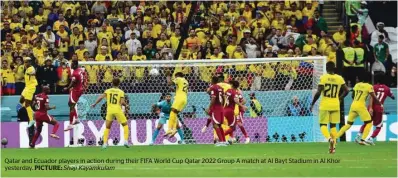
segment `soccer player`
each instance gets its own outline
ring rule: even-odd
[[[247,133],[243,125],[243,116],[245,112],[245,108],[244,108],[240,106],[239,105],[238,110],[235,109],[235,114],[237,114],[236,119],[237,124],[245,138],[245,144],[251,143],[250,142],[250,138]],[[243,104],[244,105],[246,104],[246,100],[244,98],[241,90],[239,89],[237,90],[238,94],[239,102]],[[236,112],[237,110],[239,112]]]
[[[153,136],[150,145],[153,145],[156,139],[159,132],[162,127],[169,119],[172,105],[171,104],[171,94],[169,93],[167,93],[164,98],[165,99],[157,103],[152,106],[153,110],[157,109],[155,108],[160,108],[159,120],[158,124],[156,128]],[[179,135],[181,139],[181,144],[183,144],[185,143],[184,139],[184,135],[182,130],[181,129],[177,123],[177,132]]]
[[[235,130],[236,121],[235,112],[235,106],[237,105],[242,108],[245,109],[247,108],[239,101],[238,87],[239,89],[239,82],[234,80],[233,80],[229,82],[231,84],[232,88],[227,90],[225,93],[225,102],[224,115],[228,122],[228,124],[229,128],[224,132],[225,135],[229,135],[231,138],[231,140],[234,140],[234,136],[233,133]]]
[[[329,153],[335,153],[335,145],[337,132],[336,128],[336,124],[340,123],[340,99],[343,99],[347,94],[349,90],[345,83],[344,79],[341,76],[334,73],[335,67],[334,62],[328,61],[326,65],[327,74],[321,76],[317,91],[313,99],[311,106],[311,112],[315,104],[321,95],[321,99],[319,109],[319,117],[320,127],[321,131],[324,136],[329,142]],[[343,88],[343,92],[339,94],[340,88]],[[330,134],[328,128],[328,124],[330,124]]]
[[[36,79],[36,73],[35,69],[32,65],[32,60],[29,56],[24,59],[25,67],[25,72],[24,76],[25,82],[25,87],[21,95],[19,104],[26,108],[28,114],[29,120],[29,122],[28,127],[32,127],[35,122],[33,118],[33,111],[31,107],[34,94],[36,90],[36,85],[37,87],[38,83]]]
[[[167,81],[169,85],[171,85],[175,84],[176,88],[176,92],[174,100],[171,108],[170,117],[168,125],[168,130],[165,134],[164,136],[168,136],[170,137],[174,136],[177,132],[176,128],[178,124],[177,120],[177,116],[185,107],[187,103],[187,96],[189,85],[188,86],[188,81],[184,78],[184,74],[181,72],[177,72],[173,81],[170,76],[167,76]]]
[[[212,119],[209,118],[207,122],[205,127],[202,130],[204,133],[208,125],[212,122],[213,122],[213,127],[216,133],[219,140],[220,141],[216,143],[216,146],[226,146],[227,144],[225,138],[224,131],[221,125],[223,123],[224,117],[224,92],[223,88],[218,85],[218,77],[213,75],[212,80],[212,85],[207,89],[208,93],[210,96],[210,102],[209,106],[205,111],[211,118]]]
[[[382,81],[383,75],[376,75],[375,78],[375,83],[376,83],[373,87],[376,94],[376,96],[379,101],[381,105],[377,104],[376,100],[375,102],[372,96],[370,99],[369,106],[369,112],[372,118],[373,124],[376,128],[373,132],[371,136],[371,137],[365,141],[371,145],[375,145],[374,142],[380,131],[382,126],[382,117],[384,110],[382,106],[387,97],[387,96],[393,99],[395,99],[395,98],[389,87],[385,86],[387,85],[382,84]],[[364,123],[360,129],[360,130],[355,140],[358,143],[360,143],[360,139],[362,138],[362,135],[366,126]]]
[[[79,99],[83,93],[84,92],[84,88],[85,74],[84,69],[80,68],[79,68],[77,60],[73,60],[71,64],[71,68],[73,69],[71,77],[71,81],[69,85],[69,86],[64,88],[64,92],[69,90],[69,100],[68,104],[70,109],[70,114],[69,116],[70,124],[67,129],[64,130],[66,131],[70,130],[74,127],[72,126],[75,125],[79,123],[78,118],[76,105]]]
[[[127,119],[124,113],[123,112],[122,106],[126,106],[125,99],[125,94],[120,88],[119,90],[120,80],[119,78],[114,78],[112,81],[113,87],[109,89],[108,89],[100,96],[98,98],[95,102],[91,107],[93,108],[104,98],[106,98],[107,103],[106,124],[106,130],[105,128],[103,139],[104,143],[102,147],[104,149],[106,149],[108,144],[108,138],[112,123],[114,118],[116,117],[117,121],[122,125],[124,133],[124,147],[129,148],[128,142],[129,130],[127,123]]]
[[[223,73],[217,73],[218,79],[218,83],[216,84],[223,88],[224,93],[224,95],[226,91],[232,88],[232,86],[228,83],[225,82],[225,78]],[[223,129],[224,130],[228,130],[229,128],[227,119],[224,117],[223,121],[221,125],[221,126]],[[226,140],[229,140],[233,142],[234,141],[232,137],[230,140],[229,135],[226,135]],[[224,97],[224,101],[227,101],[226,100],[225,95]],[[225,106],[225,102],[224,103],[224,108]],[[215,134],[214,134],[215,136],[217,135]]]
[[[55,105],[51,107],[49,105],[49,99],[47,95],[51,92],[49,86],[43,86],[42,88],[43,92],[35,96],[36,113],[35,111],[34,116],[34,117],[36,121],[36,125],[37,129],[35,134],[30,145],[31,148],[34,148],[37,140],[42,131],[43,123],[44,122],[50,124],[54,126],[51,134],[50,135],[52,138],[59,139],[59,136],[55,135],[59,127],[59,125],[55,118],[48,114],[47,111],[52,109],[56,109]]]

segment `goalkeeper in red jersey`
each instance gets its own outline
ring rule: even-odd
[[[375,139],[378,135],[383,125],[382,122],[382,117],[384,110],[382,104],[383,106],[385,99],[386,101],[387,96],[393,99],[395,99],[395,98],[389,87],[383,84],[382,83],[383,75],[376,75],[375,78],[375,84],[373,87],[374,91],[376,94],[377,99],[378,99],[380,104],[377,103],[379,102],[374,101],[372,97],[370,98],[369,107],[369,114],[370,112],[372,118],[373,124],[376,128],[373,132],[371,136],[366,142],[371,145],[375,145]],[[360,129],[360,130],[355,140],[358,144],[361,140],[362,134],[364,130],[365,126],[365,123]]]
[[[59,126],[58,122],[52,116],[47,113],[48,109],[49,110],[57,108],[54,106],[50,107],[49,104],[49,99],[47,95],[48,94],[50,93],[50,89],[49,86],[42,86],[43,92],[35,96],[35,101],[36,113],[35,111],[34,116],[36,123],[36,132],[29,147],[34,148],[35,144],[42,131],[43,123],[44,122],[50,124],[54,126],[51,134],[49,135],[53,138],[59,139],[59,136],[56,135],[57,129],[58,131]]]
[[[212,84],[208,89],[207,91],[210,96],[210,102],[209,107],[205,111],[210,117],[207,122],[205,127],[201,131],[204,132],[209,124],[213,121],[213,127],[216,132],[219,142],[216,143],[216,146],[226,146],[227,144],[225,138],[224,131],[221,125],[223,123],[224,117],[224,92],[222,87],[217,84],[218,82],[218,77],[213,76],[215,77],[212,77]]]

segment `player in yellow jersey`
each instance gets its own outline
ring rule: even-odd
[[[372,126],[372,123],[371,116],[368,110],[366,105],[366,101],[369,95],[371,96],[376,104],[383,106],[377,98],[375,94],[374,93],[373,86],[370,84],[365,82],[368,76],[366,73],[362,75],[357,76],[359,77],[360,82],[355,85],[353,89],[353,95],[352,93],[353,100],[348,116],[347,120],[347,124],[343,126],[340,130],[337,135],[337,138],[341,137],[352,125],[354,122],[357,116],[359,116],[362,121],[363,121],[365,126],[361,140],[358,144],[365,145],[369,145],[369,143],[365,140],[367,137],[369,133]]]
[[[123,92],[120,88],[119,90],[120,80],[119,78],[114,78],[112,81],[113,87],[109,89],[108,89],[100,96],[98,98],[95,103],[90,107],[94,108],[103,98],[106,98],[107,102],[106,124],[106,127],[104,133],[103,140],[104,142],[102,148],[106,150],[108,143],[108,138],[112,123],[114,118],[116,118],[119,123],[123,126],[124,136],[124,146],[128,148],[129,148],[128,140],[129,130],[127,123],[127,119],[123,111],[123,110],[122,106],[126,106],[124,90]]]
[[[340,99],[342,99],[346,96],[349,91],[346,85],[344,80],[341,76],[334,73],[335,67],[334,62],[329,61],[326,65],[327,74],[321,75],[319,86],[318,84],[318,89],[313,99],[311,106],[311,112],[318,98],[322,95],[319,108],[319,119],[320,127],[321,131],[324,136],[328,140],[330,144],[329,149],[329,153],[335,153],[335,145],[337,132],[336,128],[336,124],[340,124]],[[343,88],[343,92],[339,94],[340,88]],[[328,124],[330,124],[330,134],[328,128]]]
[[[184,78],[184,74],[181,72],[177,72],[176,74],[175,72],[175,76],[174,80],[171,80],[171,76],[167,76],[167,81],[169,85],[173,85],[173,83],[176,87],[176,92],[174,100],[171,109],[169,121],[168,126],[168,130],[165,134],[164,136],[170,136],[170,137],[174,136],[177,132],[177,124],[178,124],[177,120],[177,116],[185,107],[187,103],[187,95],[189,86],[188,81]]]
[[[28,57],[24,59],[25,67],[25,75],[24,73],[25,86],[24,90],[22,92],[20,99],[20,104],[21,106],[26,108],[29,119],[29,126],[27,127],[31,127],[34,123],[33,115],[33,111],[31,107],[34,94],[36,90],[36,85],[37,87],[38,83],[36,79],[36,73],[35,69],[32,65],[32,58]]]

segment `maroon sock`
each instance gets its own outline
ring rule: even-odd
[[[245,138],[249,137],[248,136],[248,135],[244,127],[242,126],[244,125],[240,125],[239,127]]]
[[[377,137],[380,131],[381,131],[381,127],[376,127],[376,128],[373,132],[371,136],[373,138]]]
[[[363,133],[364,129],[366,125],[367,124],[363,124],[360,129],[359,133]]]
[[[39,130],[37,131],[36,132],[32,140],[31,145],[34,146],[37,140],[40,135],[41,130],[40,132]]]
[[[59,125],[60,124],[56,123],[53,128],[52,133],[52,134],[56,134],[57,131],[59,127]]]
[[[220,126],[219,128],[214,129],[216,130],[216,133],[218,137],[220,142],[225,142],[225,139],[224,132]]]
[[[209,118],[208,118],[206,123],[206,127],[208,127],[210,124],[212,120]]]

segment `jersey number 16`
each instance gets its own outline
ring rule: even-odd
[[[118,100],[117,102],[117,98],[118,94],[110,94],[109,102],[112,104],[117,104]]]

